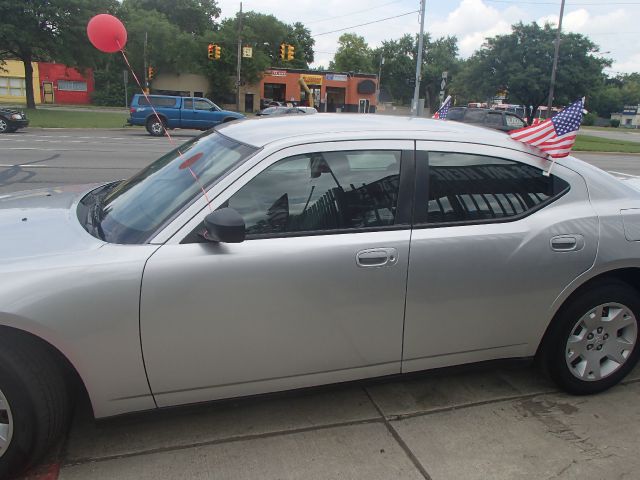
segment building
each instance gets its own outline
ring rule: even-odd
[[[313,94],[315,107],[321,112],[350,112],[373,113],[377,107],[376,95],[377,83],[377,75],[371,74],[338,73],[334,72],[292,69],[270,69],[265,71],[260,81],[254,84],[240,85],[240,112],[253,113],[262,108],[263,100],[307,104],[307,94],[299,82],[303,80]],[[151,83],[151,93],[196,97],[207,96],[217,99],[222,108],[236,110],[236,93],[221,98],[209,91],[208,82],[205,76],[196,74],[163,74],[158,75]]]
[[[623,111],[614,113],[611,114],[611,120],[620,120],[620,126],[627,128],[639,128],[640,124],[640,105],[625,105]]]
[[[33,72],[33,86],[35,103],[78,104],[89,104],[94,87],[93,73],[91,69],[78,69],[61,64],[42,62],[32,62]],[[24,65],[20,60],[6,60],[0,71],[0,102],[16,104],[26,103],[26,89]]]

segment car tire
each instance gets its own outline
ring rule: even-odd
[[[621,281],[607,280],[587,287],[566,303],[556,317],[547,335],[541,351],[543,365],[553,380],[562,388],[572,394],[584,395],[603,391],[619,383],[633,368],[637,362],[640,351],[639,347],[640,295],[636,289]]]
[[[10,478],[19,474],[42,458],[45,453],[59,440],[68,427],[70,415],[69,397],[63,373],[56,363],[53,353],[42,347],[35,347],[31,341],[21,334],[6,335],[3,331],[0,341],[0,433],[4,433],[0,439],[0,478]]]
[[[8,121],[5,118],[1,117],[0,118],[0,134],[10,132]]]
[[[146,128],[149,134],[153,136],[164,136],[166,129],[166,123],[165,121],[154,116],[152,116],[147,120],[146,124]]]

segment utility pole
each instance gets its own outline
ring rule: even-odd
[[[241,45],[242,41],[241,39],[242,31],[242,2],[240,2],[240,8],[238,18],[239,23],[238,26],[238,33],[237,56],[237,67],[236,90],[236,110],[240,113],[240,94],[241,72],[241,59],[242,49]]]
[[[416,72],[414,96],[412,107],[414,117],[418,115],[418,106],[420,83],[421,79],[422,57],[424,34],[425,8],[426,0],[421,0],[420,19],[420,30],[418,42],[418,52],[417,57]]]
[[[146,93],[148,93],[149,89],[148,71],[147,66],[147,48],[148,38],[148,34],[145,30],[145,36],[144,40],[143,53],[144,75],[144,81]]]
[[[555,46],[554,57],[551,76],[547,109],[547,118],[551,118],[552,107],[554,96],[554,91],[559,51],[560,44],[562,23],[565,3],[565,0],[561,0],[561,6],[558,27],[556,37]]]
[[[376,103],[378,104],[380,103],[381,83],[381,77],[382,65],[384,65],[385,60],[383,56],[381,55],[379,66],[378,83],[377,93],[376,98]]]

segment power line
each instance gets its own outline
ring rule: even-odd
[[[405,0],[396,0],[376,6],[371,7],[367,9],[360,10],[345,14],[316,20],[313,20],[305,23],[308,25],[316,23],[320,23],[326,21],[345,17],[361,13],[368,12],[372,10],[384,7],[393,4],[401,2]]]
[[[571,2],[572,3],[567,2],[567,5],[572,6],[599,6],[622,5],[640,5],[640,2],[601,2],[585,3],[579,2],[575,3]],[[559,2],[547,2],[527,1],[515,0],[517,1],[503,0],[486,0],[487,2],[496,3],[510,4],[517,5],[521,4],[534,5],[552,5],[557,6]]]
[[[320,34],[311,35],[311,37],[315,37],[325,35],[342,31],[362,26],[364,26],[385,21],[405,16],[419,12],[419,10],[415,10],[398,15],[384,18],[368,22],[339,29],[331,31],[319,33]]]

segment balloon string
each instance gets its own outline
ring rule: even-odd
[[[119,41],[116,39],[118,46],[128,67],[131,72],[134,79],[141,91],[147,101],[147,103],[151,108],[156,118],[161,125],[164,125],[158,113],[154,107],[130,63]],[[209,211],[212,211],[209,199],[207,193],[195,172],[189,167],[188,168],[191,174],[201,190],[205,198]],[[162,128],[169,141],[171,146],[175,147],[175,142],[169,133],[167,128]],[[182,160],[183,154],[178,146],[176,149],[179,155]]]

